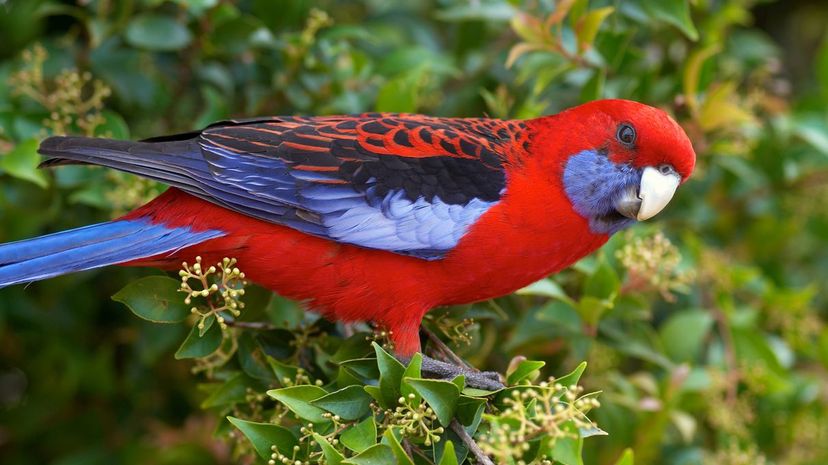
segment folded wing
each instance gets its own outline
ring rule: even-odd
[[[211,126],[201,132],[134,142],[79,138],[53,138],[43,142],[41,152],[53,157],[47,164],[73,162],[101,164],[162,181],[210,201],[245,214],[339,242],[429,259],[441,259],[485,212],[500,200],[506,185],[504,165],[514,150],[525,150],[526,134],[520,122],[485,119],[434,118],[417,115],[372,114],[368,115],[306,118],[286,117],[224,122]]]

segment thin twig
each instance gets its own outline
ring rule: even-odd
[[[252,322],[240,321],[236,320],[225,319],[226,326],[228,326],[255,330],[268,331],[278,329],[278,327],[269,323],[263,322]]]
[[[447,358],[456,365],[466,367],[477,372],[478,370],[470,365],[464,360],[455,354],[436,334],[424,327],[421,327],[421,331],[425,334],[429,341]]]
[[[454,418],[449,426],[459,437],[476,459],[479,465],[494,465],[493,461],[481,450],[479,446],[468,433],[462,425]]]
[[[414,449],[411,444],[407,439],[403,438],[402,441],[402,446],[406,454],[413,460],[414,456]]]

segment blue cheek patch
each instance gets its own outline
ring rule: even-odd
[[[613,163],[606,155],[594,150],[585,150],[569,158],[565,166],[563,176],[564,189],[576,212],[589,220],[590,230],[598,234],[612,234],[633,224],[635,221],[618,214],[614,208],[614,201],[630,185],[639,186],[641,178],[641,172],[630,165]]]

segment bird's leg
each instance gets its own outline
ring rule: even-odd
[[[461,366],[441,361],[423,355],[421,371],[424,376],[432,378],[445,379],[450,380],[459,375],[463,375],[467,386],[475,388],[493,391],[499,390],[505,387],[501,381],[500,374],[492,371],[486,372],[482,372],[466,366]]]
[[[452,379],[457,376],[462,374],[465,378],[467,386],[480,389],[491,390],[498,390],[504,387],[499,373],[495,372],[482,372],[470,366],[458,356],[434,334],[426,328],[420,328],[431,343],[446,359],[451,360],[451,363],[434,359],[424,355],[421,370],[424,376],[443,379]]]

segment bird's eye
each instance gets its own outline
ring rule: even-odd
[[[677,174],[675,169],[671,165],[667,164],[662,164],[657,167],[658,170],[661,174],[666,175]]]
[[[623,123],[618,127],[616,137],[619,142],[629,148],[631,148],[635,145],[636,139],[636,131],[631,125],[626,123]]]

